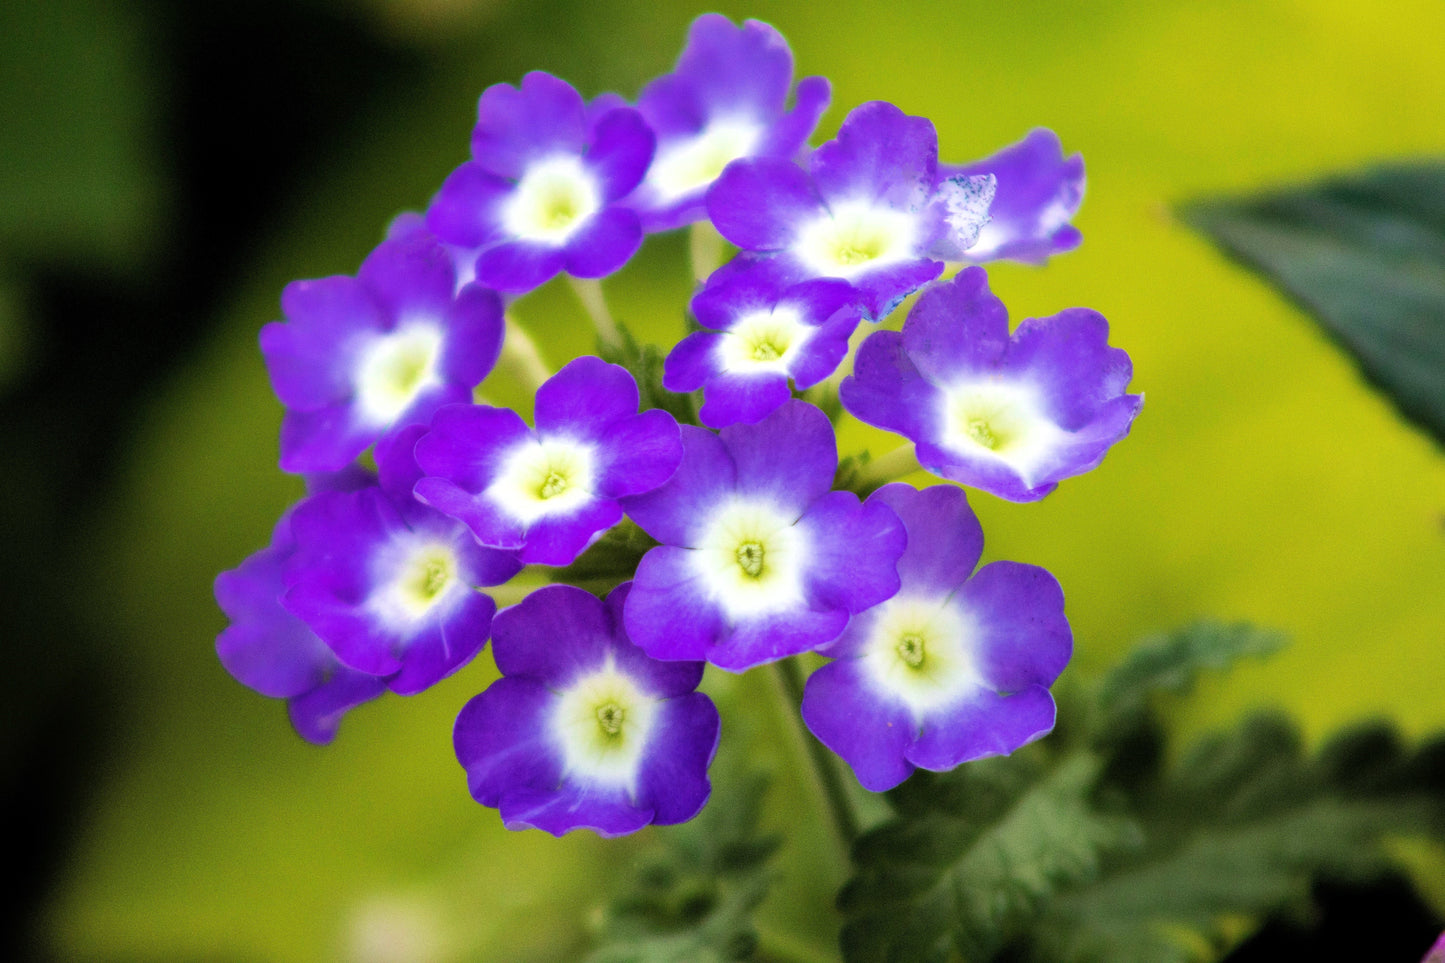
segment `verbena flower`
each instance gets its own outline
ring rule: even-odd
[[[559,584],[540,589],[495,618],[493,652],[502,677],[465,706],[456,722],[454,738],[457,757],[467,772],[471,794],[482,804],[497,808],[508,829],[534,827],[558,836],[577,828],[591,828],[604,837],[630,833],[650,823],[673,824],[693,818],[711,792],[707,771],[717,747],[720,721],[710,698],[695,691],[704,671],[701,662],[660,662],[649,658],[628,639],[621,616],[630,585],[622,584],[603,601],[578,588]]]
[[[414,490],[421,501],[464,522],[483,545],[517,551],[523,562],[561,566],[571,563],[596,535],[622,519],[618,498],[651,490],[670,478],[683,455],[678,426],[671,416],[658,408],[638,413],[639,391],[627,369],[587,356],[572,361],[537,390],[534,431],[511,409],[469,405],[441,409],[415,451],[425,475]]]
[[[1085,183],[1084,161],[1078,153],[1065,157],[1058,137],[1053,131],[1041,128],[1032,131],[1021,141],[1007,147],[986,158],[961,166],[940,165],[940,177],[992,174],[998,186],[989,209],[989,222],[983,227],[975,243],[965,251],[962,259],[976,263],[1006,258],[1041,265],[1049,256],[1073,249],[1082,241],[1082,235],[1070,222],[1082,202]]]
[[[705,330],[692,333],[675,346],[665,360],[663,386],[673,392],[687,392],[703,388],[705,401],[698,414],[704,424],[720,428],[737,422],[754,423],[790,399],[789,379],[797,389],[806,389],[830,376],[847,353],[848,340],[862,318],[851,285],[838,279],[817,279],[782,288],[756,275],[738,278],[738,283],[705,289],[691,302],[694,315]]]
[[[921,491],[894,483],[873,493],[867,503],[887,505],[901,519],[909,541],[898,566],[902,585],[896,595],[853,618],[840,638],[822,651],[836,660],[814,672],[805,688],[801,714],[813,734],[850,764],[864,787],[879,792],[900,784],[916,767],[942,772],[968,760],[1009,753],[1051,730],[1056,710],[1048,689],[1069,661],[1072,639],[1058,582],[1041,567],[996,561],[973,573],[983,548],[983,533],[960,488],[939,485]]]
[[[854,285],[871,318],[880,319],[906,296],[940,275],[946,260],[960,260],[975,241],[986,220],[995,185],[991,174],[940,179],[936,131],[928,119],[908,116],[891,104],[873,101],[854,109],[835,138],[809,155],[807,172],[784,158],[758,158],[736,161],[725,170],[707,194],[708,213],[719,232],[745,252],[709,280],[709,285],[728,283],[739,273],[762,270],[787,282],[814,277],[840,277]]]
[[[654,152],[654,136],[639,113],[627,107],[590,112],[579,94],[566,82],[544,72],[530,72],[518,87],[496,84],[483,93],[472,138],[472,159],[449,175],[427,211],[427,226],[449,244],[480,250],[474,265],[478,282],[503,292],[529,291],[564,270],[575,277],[598,278],[616,271],[637,251],[643,237],[637,213],[619,203],[640,183]]]
[[[410,492],[420,473],[410,452],[424,428],[414,425],[386,439],[376,450],[379,483],[355,492],[323,492],[301,504],[292,518],[296,546],[286,566],[284,605],[307,624],[347,666],[386,678],[388,687],[402,695],[420,692],[465,664],[485,644],[496,607],[492,598],[478,589],[507,582],[522,566],[514,554],[479,546],[463,524],[414,500]]]
[[[281,468],[291,472],[323,472],[341,469],[389,431],[427,421],[437,406],[470,399],[472,388],[490,372],[499,354],[503,333],[502,308],[496,293],[471,285],[457,293],[451,256],[426,232],[414,231],[379,244],[354,277],[340,276],[291,283],[281,295],[286,321],[265,326],[259,338],[274,389],[287,410],[281,429]]]
[[[905,540],[898,519],[881,503],[863,506],[852,492],[829,490],[838,464],[832,426],[820,410],[801,401],[790,401],[754,425],[734,425],[716,433],[684,425],[682,462],[674,477],[656,491],[623,500],[628,516],[663,545],[651,549],[640,562],[625,614],[629,636],[655,659],[703,659],[735,672],[811,649],[837,637],[852,614],[890,597],[899,586],[895,566]]]
[[[795,107],[786,109],[792,86],[793,58],[784,38],[772,26],[752,19],[739,27],[720,14],[704,14],[692,22],[687,43],[672,73],[650,81],[643,89],[636,105],[657,136],[657,151],[642,182],[627,203],[638,210],[648,231],[668,230],[705,217],[704,193],[729,163],[739,158],[763,156],[790,158],[802,148],[829,102],[829,83],[822,77],[808,77],[797,83]]]
[[[307,625],[283,607],[280,600],[285,590],[284,572],[296,545],[291,529],[291,509],[276,524],[269,547],[248,557],[238,568],[221,573],[214,582],[215,598],[231,624],[217,637],[216,650],[223,667],[239,682],[265,696],[287,700],[289,717],[298,733],[311,743],[326,744],[334,740],[341,718],[349,710],[386,692],[386,679],[346,667]],[[348,478],[336,487],[359,487],[360,479]]]
[[[1127,434],[1144,397],[1125,393],[1133,371],[1125,351],[1107,346],[1108,322],[1092,309],[1070,309],[1048,318],[1024,320],[1010,337],[1006,306],[988,290],[985,272],[975,266],[922,295],[900,332],[880,331],[869,336],[857,354],[853,372],[839,387],[843,407],[865,422],[903,435],[915,443],[919,463],[931,472],[1015,502],[1039,500],[1054,489],[1060,480],[1094,469],[1112,445]]]

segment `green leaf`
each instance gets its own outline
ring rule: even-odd
[[[969,960],[986,959],[1010,938],[1019,935],[1058,887],[1093,877],[1103,852],[1136,843],[1136,832],[1128,821],[1096,811],[1088,801],[1101,768],[1099,759],[1089,754],[1076,754],[1052,766],[1040,764],[1032,753],[1022,752],[1009,757],[978,761],[940,776],[919,772],[892,796],[901,816],[862,836],[855,847],[857,874],[841,892],[839,906],[848,917],[841,940],[848,963],[914,963],[947,960],[955,950]]]
[[[1059,895],[1029,931],[1033,958],[1068,963],[1188,963],[1219,959],[1264,914],[1308,906],[1311,880],[1323,873],[1341,879],[1366,879],[1388,868],[1381,842],[1390,835],[1431,831],[1445,813],[1440,788],[1445,776],[1440,742],[1408,754],[1395,731],[1378,722],[1341,733],[1312,759],[1305,757],[1297,727],[1281,715],[1263,715],[1247,720],[1236,732],[1204,741],[1158,784],[1137,795],[1134,808],[1147,842],[1139,849],[1111,854],[1100,877]]]
[[[1183,219],[1299,303],[1358,363],[1365,377],[1389,397],[1401,413],[1445,445],[1445,162],[1378,167],[1353,176],[1249,199],[1205,200],[1181,208]]]
[[[700,816],[689,823],[656,830],[657,845],[640,859],[630,884],[613,901],[603,917],[601,946],[586,957],[584,963],[714,963],[750,959],[758,943],[751,913],[766,897],[772,874],[768,864],[778,845],[778,838],[761,834],[758,827],[767,778],[758,773],[714,772],[714,795]]]
[[[1150,698],[1159,693],[1183,694],[1189,692],[1202,670],[1225,670],[1243,657],[1263,657],[1279,651],[1288,641],[1283,633],[1245,623],[1228,624],[1210,621],[1200,621],[1168,634],[1145,639],[1124,660],[1099,682],[1095,696],[1097,715],[1091,728],[1099,738],[1108,738],[1129,725],[1138,714],[1147,710]]]
[[[696,406],[691,395],[671,392],[662,387],[664,355],[657,346],[650,344],[639,344],[621,322],[616,323],[621,339],[620,346],[599,342],[597,355],[607,362],[621,365],[632,374],[638,385],[642,410],[657,408],[666,411],[682,424],[697,424]]]
[[[550,580],[590,588],[599,588],[604,592],[633,576],[642,557],[649,549],[659,544],[629,519],[624,518],[587,549],[570,565],[550,571]]]

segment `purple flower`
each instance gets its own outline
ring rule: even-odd
[[[388,677],[387,686],[402,695],[420,692],[462,666],[485,644],[496,607],[492,598],[477,589],[504,583],[522,567],[514,555],[477,545],[464,525],[415,501],[410,491],[420,473],[410,452],[424,428],[414,425],[386,439],[376,451],[380,483],[355,491],[323,492],[301,504],[292,518],[296,547],[286,566],[284,606],[304,621],[345,664],[360,671]]]
[[[1076,248],[1083,238],[1070,221],[1082,203],[1085,183],[1084,161],[1078,153],[1065,158],[1058,136],[1051,130],[1041,128],[1031,131],[1025,139],[979,161],[957,167],[941,166],[940,175],[947,177],[993,174],[998,186],[989,211],[990,219],[963,258],[974,263],[1005,258],[1041,265],[1049,256]]]
[[[346,667],[302,621],[285,609],[279,600],[285,589],[283,574],[295,547],[289,510],[276,525],[270,546],[246,559],[238,568],[220,574],[215,581],[215,598],[231,624],[217,637],[216,650],[222,664],[237,681],[267,697],[287,699],[289,716],[298,733],[311,743],[326,744],[334,738],[341,718],[349,709],[376,697],[386,690],[386,679]]]
[[[728,167],[707,194],[708,212],[719,232],[745,252],[739,261],[725,266],[708,284],[723,283],[740,271],[760,269],[789,282],[814,277],[837,277],[853,283],[873,320],[885,316],[900,300],[941,274],[944,260],[960,260],[986,222],[995,184],[990,174],[941,180],[938,173],[936,132],[928,119],[908,116],[891,104],[871,101],[850,112],[836,138],[810,154],[808,172],[782,158],[759,158],[737,161]]]
[[[1108,323],[1099,313],[1085,309],[1070,309],[1048,318],[1024,320],[1010,338],[1007,309],[989,290],[983,268],[972,267],[921,296],[900,332],[880,331],[871,335],[858,351],[853,374],[842,382],[839,395],[845,408],[864,422],[902,434],[916,443],[918,461],[929,471],[1015,502],[1039,500],[1053,490],[1060,480],[1094,469],[1112,445],[1127,434],[1144,396],[1124,393],[1133,373],[1127,353],[1107,345]]]
[[[429,209],[426,224],[443,240],[459,247],[481,249],[475,264],[477,281],[504,292],[530,291],[563,270],[577,277],[596,278],[610,274],[629,260],[641,243],[642,232],[637,214],[619,203],[641,180],[653,155],[654,137],[639,112],[627,107],[590,112],[579,94],[567,83],[545,72],[530,72],[518,87],[497,83],[486,90],[479,101],[479,119],[472,136],[472,160],[450,174]]]
[[[665,361],[663,386],[673,392],[689,392],[703,387],[706,399],[698,415],[708,426],[723,427],[737,422],[754,423],[790,399],[789,378],[798,389],[805,389],[829,377],[847,353],[848,340],[862,316],[850,284],[839,280],[817,279],[780,289],[755,275],[742,275],[735,283],[704,289],[692,303],[693,312],[705,330],[691,334],[676,345]]]
[[[639,97],[638,108],[657,136],[657,150],[646,176],[628,202],[640,212],[646,230],[667,230],[705,217],[704,193],[728,164],[739,158],[764,156],[790,158],[804,145],[829,101],[829,83],[822,77],[809,77],[798,82],[795,107],[785,109],[792,85],[793,59],[785,40],[772,26],[752,19],[739,27],[720,14],[704,14],[693,21],[686,46],[673,72],[649,82]]]
[[[836,659],[808,678],[801,713],[812,733],[851,765],[864,788],[879,792],[900,784],[917,766],[940,772],[974,759],[1008,753],[1050,731],[1056,711],[1048,689],[1069,661],[1072,639],[1058,582],[1042,568],[1010,562],[992,562],[970,576],[982,553],[983,533],[960,488],[942,485],[919,491],[896,483],[876,491],[867,501],[889,506],[907,530],[908,546],[897,566],[903,584],[895,596],[853,618],[841,637],[823,651]]]
[[[417,231],[381,243],[363,263],[357,277],[337,276],[289,284],[281,295],[286,322],[268,324],[260,334],[261,346],[275,391],[287,410],[281,429],[281,469],[292,472],[327,472],[341,469],[388,432],[413,424],[425,424],[434,410],[444,404],[470,399],[472,388],[488,374],[499,355],[503,333],[502,305],[494,292],[470,285],[454,297],[455,278],[451,257],[430,234]]]
[[[688,426],[683,427],[683,460],[672,480],[652,493],[623,500],[628,515],[663,545],[651,549],[640,562],[625,614],[629,636],[655,659],[704,659],[732,672],[815,648],[837,637],[852,614],[884,600],[897,590],[896,562],[904,547],[904,534],[896,517],[883,504],[861,505],[854,493],[829,490],[838,464],[832,426],[820,410],[800,401],[789,401],[755,425],[733,425],[717,433]]]
[[[633,832],[650,823],[671,824],[689,820],[701,809],[711,790],[706,771],[717,748],[720,724],[717,710],[706,696],[695,691],[704,671],[701,662],[655,662],[628,640],[621,616],[630,585],[624,582],[603,601],[576,587],[555,584],[539,590],[495,618],[493,652],[503,677],[465,705],[456,722],[453,742],[474,799],[498,809],[507,828],[537,828],[558,836],[576,828],[590,828],[606,838]]]
[[[483,545],[518,551],[524,563],[569,565],[597,534],[617,523],[623,515],[617,499],[653,489],[671,477],[683,454],[674,418],[658,408],[638,413],[639,393],[635,382],[625,369],[586,355],[571,362],[537,390],[534,431],[511,409],[476,406],[451,406],[438,412],[429,431],[417,445],[416,456],[426,475],[414,487],[418,499],[464,522]]]

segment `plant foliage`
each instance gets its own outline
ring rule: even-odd
[[[1182,219],[1303,306],[1357,362],[1366,378],[1383,391],[1403,414],[1445,445],[1445,162],[1381,166],[1356,175],[1246,199],[1210,199],[1183,206]]]

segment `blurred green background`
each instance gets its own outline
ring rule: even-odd
[[[3,712],[13,860],[27,896],[13,911],[26,952],[64,960],[574,960],[606,895],[643,841],[512,834],[469,797],[449,743],[454,714],[492,675],[489,655],[422,697],[389,697],[350,716],[333,747],[309,748],[290,732],[281,707],[236,685],[214,659],[213,640],[225,623],[209,592],[212,578],[266,543],[274,519],[300,488],[273,468],[281,410],[270,394],[255,339],[288,280],[353,271],[397,211],[419,208],[465,154],[477,96],[486,85],[546,68],[590,95],[612,89],[629,96],[673,63],[692,17],[708,9],[771,21],[791,42],[800,72],[830,77],[835,99],[818,137],[830,136],[853,104],[883,98],[936,123],[945,160],[971,160],[1046,125],[1088,164],[1083,247],[1042,269],[1003,265],[989,274],[1016,319],[1082,304],[1105,313],[1149,400],[1131,436],[1096,470],[1034,506],[971,495],[989,538],[987,556],[1044,564],[1063,582],[1078,645],[1071,676],[1093,675],[1139,636],[1205,615],[1278,625],[1295,638],[1287,653],[1209,684],[1173,715],[1182,736],[1226,723],[1253,705],[1285,706],[1314,737],[1361,716],[1389,715],[1415,737],[1445,726],[1445,459],[1422,434],[1403,425],[1305,318],[1170,217],[1175,201],[1296,182],[1386,159],[1445,153],[1445,5],[1412,0],[1382,10],[1357,2],[759,2],[708,7],[595,0],[313,0],[221,6],[93,0],[21,0],[0,10],[0,396],[4,407],[5,633],[15,676]],[[838,923],[830,897],[844,877],[762,677],[710,680],[723,705],[726,747],[776,772],[768,825],[788,834],[778,887],[761,918],[765,939],[803,959],[829,960]],[[656,340],[677,338],[689,283],[682,238],[656,238],[607,289],[616,314]],[[517,306],[554,366],[591,347],[591,331],[567,288],[552,285]],[[1445,860],[1412,857],[1438,912],[1445,909]],[[854,424],[841,434],[844,453],[888,442]]]

